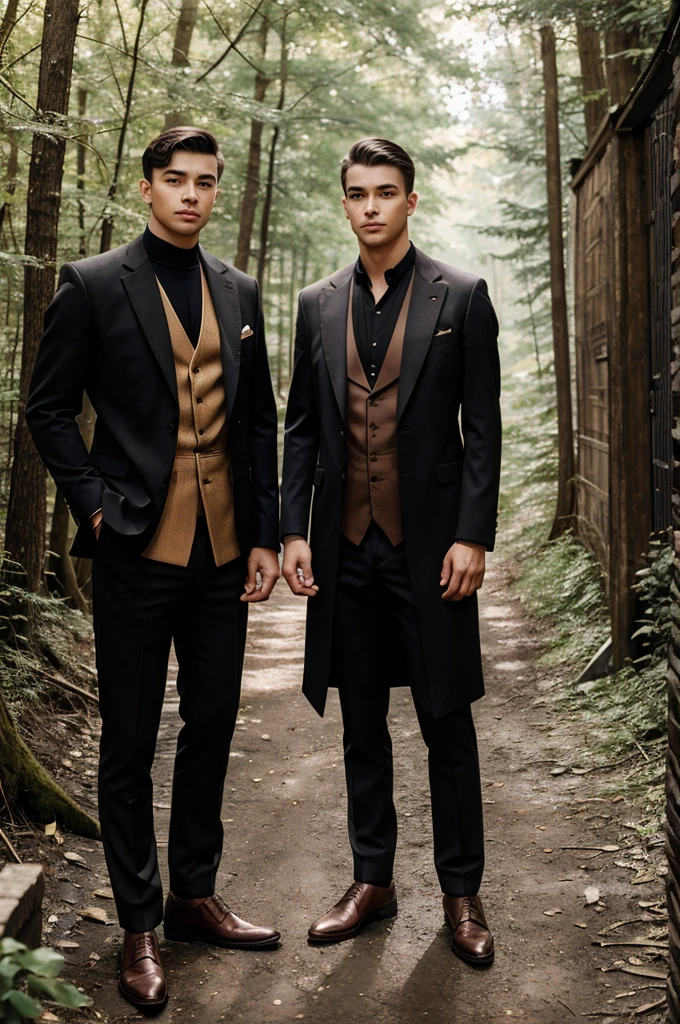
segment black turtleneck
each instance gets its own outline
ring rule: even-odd
[[[353,303],[353,325],[358,352],[368,381],[372,389],[377,381],[401,308],[415,264],[415,248],[411,242],[408,252],[396,266],[384,272],[388,289],[376,304],[371,291],[371,282],[359,257],[355,266],[355,285]]]
[[[189,249],[180,248],[158,237],[147,227],[143,236],[143,244],[155,272],[193,346],[197,344],[200,333],[202,310],[202,292],[198,244]]]

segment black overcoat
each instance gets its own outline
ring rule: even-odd
[[[477,542],[492,551],[495,537],[501,454],[500,375],[497,320],[483,279],[432,260],[416,249],[415,279],[406,329],[398,391],[398,461],[405,549],[414,594],[433,710],[437,717],[479,698],[484,693],[476,595],[456,602],[444,602],[439,580],[444,555],[456,539]],[[352,265],[304,289],[299,298],[294,367],[286,416],[281,516],[281,534],[309,534],[317,595],[308,601],[303,692],[320,715],[324,711],[328,685],[334,685],[332,639],[333,608],[341,529],[345,469],[346,363],[346,326]],[[388,633],[375,639],[381,646],[394,685],[406,685],[398,637]]]
[[[166,500],[175,452],[179,414],[175,365],[168,326],[154,272],[141,238],[107,253],[63,265],[58,290],[45,315],[45,329],[32,378],[26,416],[35,444],[62,492],[79,527],[71,553],[92,558],[96,541],[88,518],[101,507],[105,522],[138,550],[143,550],[157,527]],[[236,529],[241,552],[247,554],[253,545],[278,549],[277,413],[268,364],[257,282],[200,248],[199,255],[219,323],[233,476]],[[88,453],[76,422],[85,390],[97,414],[93,446]]]

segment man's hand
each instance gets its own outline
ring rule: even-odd
[[[453,544],[444,557],[441,574],[440,585],[447,588],[442,595],[443,599],[449,601],[456,601],[469,596],[482,587],[485,571],[485,546],[470,542],[461,541]]]
[[[96,540],[98,540],[100,535],[101,527],[103,520],[103,513],[101,509],[100,509],[90,517],[92,527],[94,531]]]
[[[248,572],[244,587],[244,592],[239,600],[249,603],[253,603],[268,600],[280,575],[278,557],[277,552],[268,548],[256,547],[251,550],[248,560],[247,567]],[[259,586],[257,579],[258,572],[261,580]]]
[[[314,584],[314,577],[312,571],[312,552],[304,537],[292,536],[284,538],[283,574],[293,594],[300,596],[314,597],[318,591],[318,586]]]

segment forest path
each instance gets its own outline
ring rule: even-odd
[[[486,815],[487,867],[482,893],[496,942],[496,964],[483,974],[463,964],[451,953],[433,862],[426,757],[409,692],[394,690],[391,718],[395,757],[395,795],[401,831],[395,873],[400,911],[396,920],[371,926],[356,940],[328,947],[308,947],[306,927],[340,896],[353,877],[346,834],[340,715],[336,692],[332,691],[325,719],[320,720],[299,693],[305,606],[280,583],[271,602],[252,613],[242,702],[225,793],[225,847],[217,886],[237,913],[252,921],[275,924],[284,933],[281,949],[257,955],[168,942],[161,945],[172,992],[160,1022],[274,1024],[304,1019],[307,1024],[408,1024],[428,1020],[450,1024],[496,1024],[514,1018],[537,1024],[562,1024],[591,1013],[597,1021],[641,1020],[625,1011],[662,998],[661,980],[599,970],[637,953],[643,971],[660,973],[663,962],[651,950],[632,947],[597,948],[598,930],[618,921],[637,919],[606,938],[631,940],[664,920],[638,903],[662,899],[662,882],[651,869],[649,881],[631,886],[631,868],[615,866],[617,858],[648,867],[650,853],[624,824],[634,813],[622,800],[615,803],[597,791],[599,775],[549,774],[558,762],[567,764],[578,742],[573,723],[558,719],[543,692],[551,685],[550,670],[535,666],[543,642],[535,624],[527,619],[502,570],[492,566],[480,598],[488,696],[475,705]],[[95,1007],[107,1020],[126,1020],[133,1014],[114,988],[119,935],[92,922],[81,925],[80,956],[69,957],[73,974],[95,997]],[[167,836],[171,768],[178,725],[176,692],[170,680],[155,770],[158,838]],[[586,907],[587,887],[599,888],[600,900]]]

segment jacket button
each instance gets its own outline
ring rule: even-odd
[[[345,478],[345,473],[342,473],[341,475],[341,479],[344,481],[346,477]]]
[[[344,430],[340,430],[340,436],[343,437],[344,435]]]

